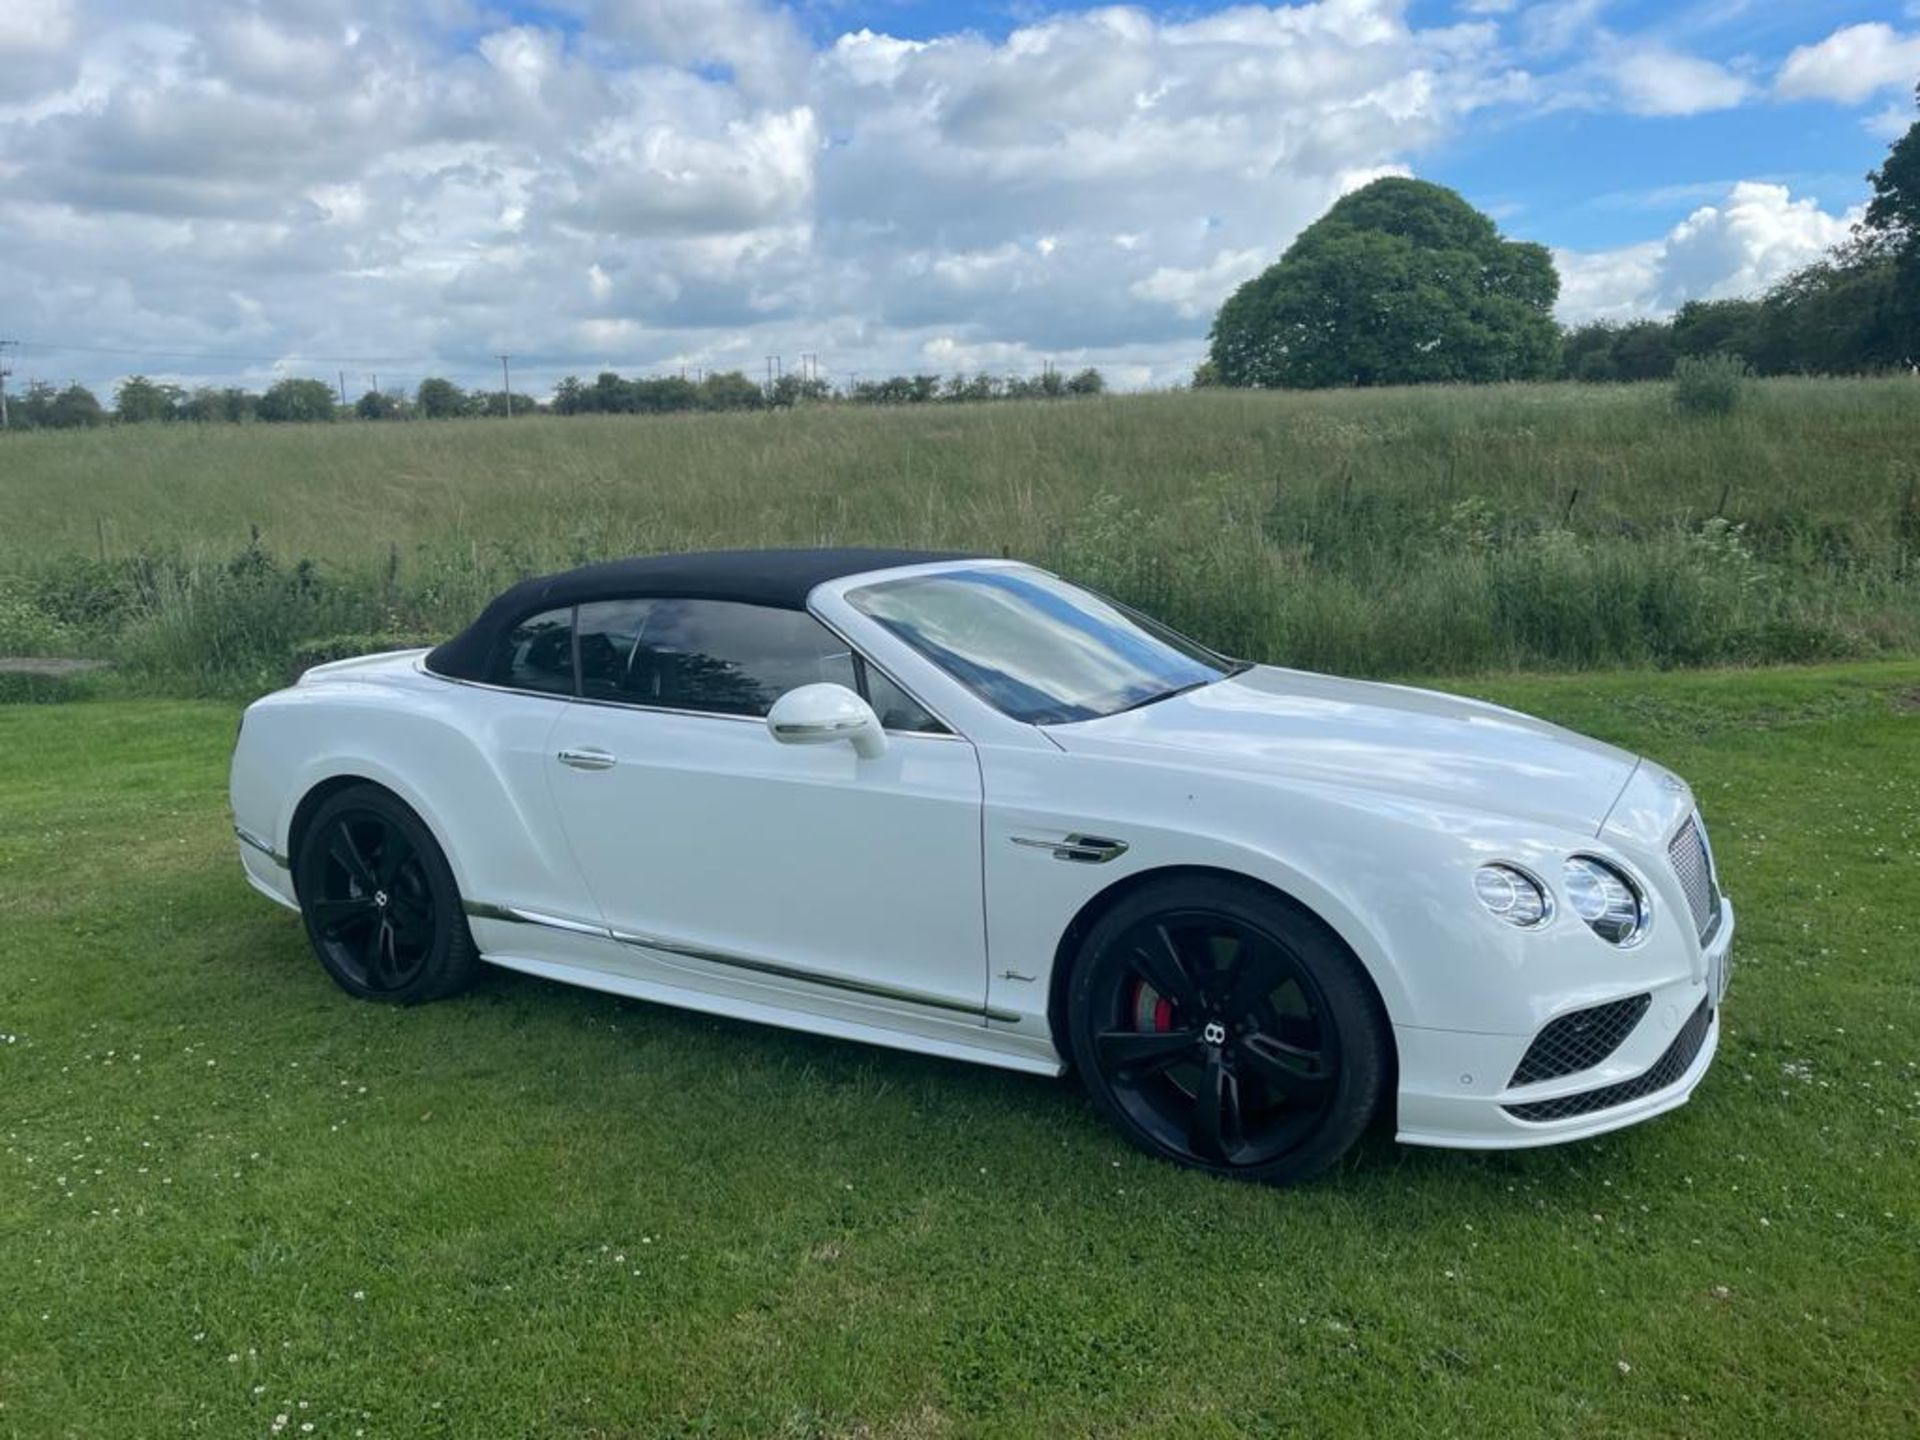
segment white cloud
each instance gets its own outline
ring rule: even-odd
[[[1889,87],[1912,87],[1920,78],[1920,34],[1903,35],[1881,21],[1844,26],[1816,44],[1794,49],[1783,64],[1776,80],[1776,90],[1786,98],[1827,100],[1854,105]]]
[[[1543,55],[1556,55],[1571,49],[1593,35],[1599,27],[1600,17],[1611,0],[1538,0],[1520,15],[1521,42],[1528,50]]]
[[[786,9],[760,0],[598,0],[588,10],[592,33],[636,44],[648,58],[678,66],[720,65],[729,69],[742,89],[757,101],[777,102],[790,98],[805,82],[810,60],[808,49]]]
[[[1653,44],[1627,45],[1606,63],[1607,72],[1626,109],[1639,115],[1682,116],[1738,106],[1752,91],[1748,82],[1718,63]]]
[[[1881,139],[1893,141],[1904,136],[1917,119],[1914,108],[1911,104],[1896,102],[1868,117],[1863,123],[1869,133]]]
[[[1276,258],[1260,248],[1222,251],[1207,264],[1196,268],[1160,267],[1130,287],[1130,293],[1139,299],[1172,307],[1177,313],[1186,318],[1210,317],[1228,295],[1243,282],[1257,274]]]
[[[356,0],[350,11],[322,0],[0,0],[0,225],[9,237],[10,331],[39,342],[20,364],[110,382],[117,361],[53,354],[52,343],[260,356],[258,362],[177,363],[181,379],[265,376],[306,356],[367,356],[389,384],[440,369],[482,383],[493,351],[511,349],[528,384],[543,387],[569,369],[741,364],[813,350],[845,370],[1100,363],[1118,376],[1178,378],[1199,358],[1212,309],[1340,194],[1382,174],[1406,173],[1488,107],[1566,103],[1676,115],[1738,102],[1747,82],[1709,61],[1606,31],[1600,0],[1464,0],[1454,22],[1426,23],[1401,0],[1310,0],[1158,16],[1138,7],[1051,12],[998,38],[970,32],[907,40],[861,28],[817,48],[775,0],[555,0],[506,20],[491,0]],[[1658,294],[1686,255],[1670,236],[1652,257],[1612,259],[1648,272],[1598,280],[1600,258],[1584,256],[1581,283],[1600,296]]]
[[[76,29],[73,0],[6,0],[0,7],[0,105],[25,101],[72,82],[77,72],[77,63],[70,52]]]
[[[1110,363],[1126,374],[1184,375],[1200,353],[1210,308],[1342,192],[1379,174],[1396,173],[1480,109],[1525,95],[1488,23],[1416,27],[1397,0],[1327,0],[1166,20],[1132,8],[1053,15],[994,40],[971,32],[909,41],[860,29],[816,51],[772,0],[556,0],[578,23],[498,22],[475,0],[358,0],[350,27],[331,4],[186,0],[92,0],[80,25],[64,0],[0,0],[0,108],[0,197],[22,312],[8,322],[34,339],[262,356],[367,354],[450,370],[505,346],[530,357],[520,371],[538,385],[568,368],[750,361],[769,353],[845,350],[835,369],[954,363]]]
[[[1845,240],[1859,212],[1832,216],[1811,199],[1794,199],[1786,186],[1743,180],[1733,185],[1722,202],[1698,208],[1660,240],[1595,252],[1557,251],[1554,258],[1562,276],[1561,318],[1572,324],[1590,320],[1624,320],[1668,313],[1689,299],[1709,300],[1758,294],[1796,269],[1820,259],[1829,249]]]

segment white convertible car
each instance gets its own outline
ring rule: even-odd
[[[1232,662],[1112,602],[1016,561],[908,552],[813,550],[670,555],[603,564],[514,586],[442,647],[325,664],[247,710],[232,763],[231,798],[247,878],[301,915],[322,965],[352,995],[404,1004],[452,995],[490,964],[634,997],[1050,1076],[1077,1067],[1101,1111],[1147,1152],[1214,1172],[1286,1182],[1328,1167],[1384,1112],[1405,1143],[1494,1149],[1562,1142],[1641,1121],[1685,1102],[1714,1055],[1734,923],[1688,786],[1658,765],[1513,712],[1441,694]]]

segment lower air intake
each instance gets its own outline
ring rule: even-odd
[[[1543,1028],[1530,1045],[1508,1084],[1515,1086],[1530,1084],[1590,1069],[1612,1055],[1643,1018],[1651,1004],[1651,996],[1645,993],[1559,1016]]]
[[[1646,1071],[1632,1079],[1600,1088],[1535,1102],[1506,1105],[1502,1107],[1517,1119],[1532,1122],[1548,1122],[1575,1117],[1629,1103],[1665,1089],[1680,1079],[1695,1061],[1708,1033],[1714,1015],[1709,1002],[1704,998],[1667,1051]]]

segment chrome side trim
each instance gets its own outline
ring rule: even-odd
[[[1027,847],[1050,850],[1056,859],[1069,862],[1098,864],[1107,863],[1125,853],[1129,848],[1126,842],[1109,838],[1075,833],[1060,839],[1015,835],[1009,837],[1014,844]]]
[[[536,911],[469,900],[463,902],[463,910],[471,918],[532,925],[603,939],[613,939],[611,932],[604,926]]]
[[[845,991],[1006,1022],[1019,1021],[1019,1014],[984,1005],[977,1005],[903,987],[896,987],[852,977],[830,975],[761,959],[711,949],[663,937],[615,930],[611,938],[622,944],[808,984],[815,984]]]
[[[695,945],[659,936],[614,930],[608,927],[516,907],[469,900],[462,902],[466,914],[473,918],[532,925],[609,940],[632,948],[650,950],[783,979],[1009,1023],[1021,1020],[1019,1013],[963,1002],[906,988],[822,973]]]
[[[233,827],[236,837],[243,843],[264,855],[281,869],[290,869],[291,863],[290,858],[280,853],[269,843],[236,823]]]

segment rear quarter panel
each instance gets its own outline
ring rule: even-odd
[[[379,784],[404,800],[433,832],[446,855],[464,898],[484,901],[510,897],[514,903],[580,918],[594,913],[554,810],[545,767],[554,762],[546,742],[562,706],[556,700],[445,681],[419,671],[413,657],[396,658],[379,665],[317,675],[255,703],[248,711],[233,761],[231,795],[236,824],[267,840],[284,856],[293,858],[293,824],[302,799],[324,784],[353,777]]]

